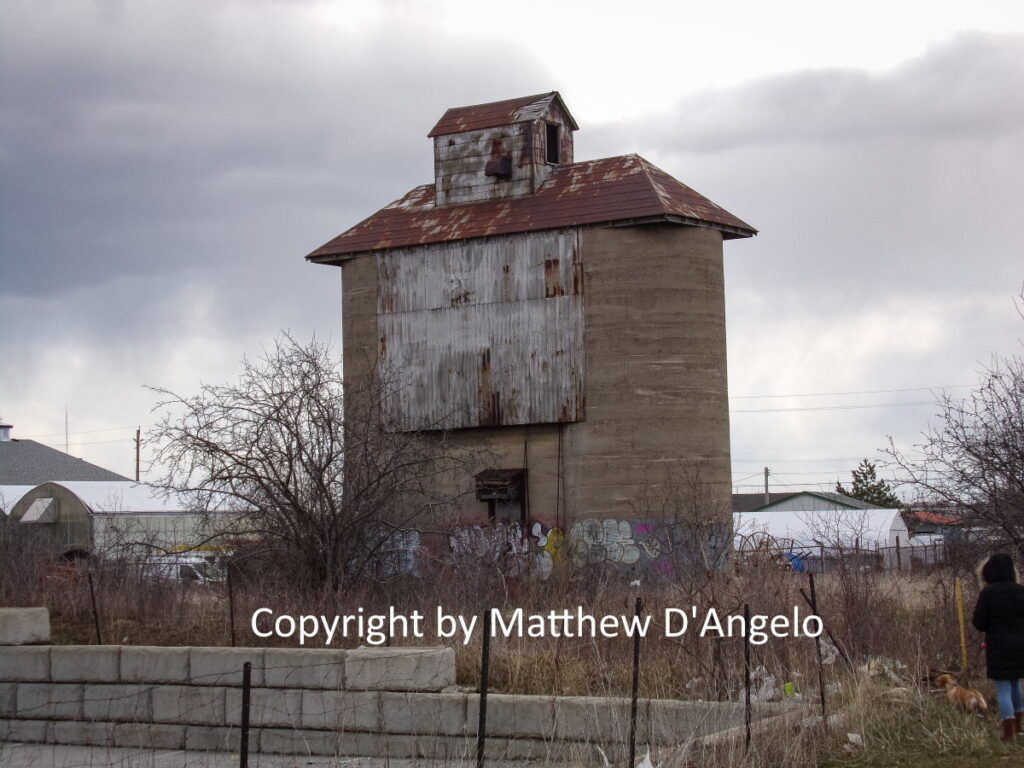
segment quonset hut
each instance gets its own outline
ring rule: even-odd
[[[557,92],[447,110],[432,130],[435,177],[308,254],[309,261],[343,268],[343,358],[346,383],[380,366],[400,372],[401,388],[382,405],[391,430],[447,430],[447,439],[467,451],[488,450],[492,462],[458,481],[466,493],[456,512],[463,523],[502,523],[551,551],[551,542],[569,536],[578,561],[612,560],[629,565],[657,565],[667,554],[655,531],[657,519],[681,506],[665,499],[678,483],[700,486],[700,511],[719,548],[726,546],[731,521],[723,241],[754,236],[754,228],[635,154],[575,163],[572,140],[577,124]]]

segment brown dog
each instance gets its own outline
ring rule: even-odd
[[[984,714],[988,714],[988,706],[984,697],[979,691],[959,686],[949,674],[942,674],[935,680],[936,684],[945,689],[947,700],[969,712],[978,712]]]

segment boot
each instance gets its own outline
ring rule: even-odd
[[[1017,720],[1015,716],[1010,718],[1001,719],[1001,741],[1014,741],[1016,737],[1017,725]]]
[[[1018,738],[1024,738],[1024,711],[1017,711],[1015,714],[1015,721],[1016,733]]]

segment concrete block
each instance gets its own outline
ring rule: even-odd
[[[114,744],[117,747],[147,750],[179,750],[184,748],[186,726],[148,723],[120,723],[115,725],[113,734]]]
[[[49,742],[54,744],[77,745],[88,745],[102,747],[113,746],[113,738],[114,724],[97,722],[77,722],[59,721],[53,723],[49,736]]]
[[[382,692],[381,697],[381,717],[384,733],[396,734],[464,735],[467,731],[467,716],[466,694],[459,694]]]
[[[401,647],[397,648],[363,648],[347,651],[345,661],[345,686],[346,690],[439,691],[455,683],[455,656],[454,649],[447,647],[426,648]]]
[[[347,732],[340,735],[336,753],[340,756],[365,757],[377,757],[387,759],[403,759],[414,758],[419,755],[418,737],[410,735],[384,734],[360,732]]]
[[[85,684],[83,695],[83,715],[86,720],[100,721],[148,723],[152,721],[153,717],[151,698],[152,687],[148,685],[91,685]]]
[[[45,720],[25,720],[13,719],[11,720],[0,720],[0,742],[46,743],[48,739],[48,733],[51,724]]]
[[[487,702],[487,736],[524,737],[533,737],[543,739],[550,739],[554,737],[554,714],[555,698],[547,696],[512,695],[508,694],[489,694]],[[476,735],[479,721],[479,696],[475,694],[467,694],[467,719],[468,733]]]
[[[226,688],[221,687],[177,686],[158,686],[151,689],[153,721],[159,723],[204,725],[209,726],[225,726],[225,708]]]
[[[333,732],[312,730],[267,728],[260,731],[260,749],[262,754],[333,756],[344,754],[340,749],[340,744],[348,735]]]
[[[0,683],[0,717],[10,717],[16,714],[16,683]]]
[[[263,686],[264,649],[238,648],[194,648],[190,648],[190,677],[193,685],[242,686],[243,665],[247,662],[252,663],[251,684],[254,688]]]
[[[560,762],[575,765],[600,765],[605,764],[595,749],[590,745],[575,742],[555,741],[525,738],[498,738],[488,738],[485,747],[485,755],[488,760],[503,761],[539,761],[543,763]],[[611,754],[606,747],[602,747],[611,760]],[[475,750],[475,739],[473,743]]]
[[[83,716],[83,686],[75,684],[31,683],[20,683],[16,695],[18,716],[31,719],[58,719],[81,720]]]
[[[120,681],[125,682],[173,683],[182,684],[189,682],[189,648],[153,647],[140,647],[125,646],[121,648],[120,665]]]
[[[250,703],[250,724],[254,726],[268,726],[299,727],[301,723],[302,690],[256,688],[251,690]],[[238,726],[241,722],[242,690],[229,687],[226,691],[226,724]]]
[[[554,709],[555,722],[554,734],[555,740],[566,740],[604,743],[623,742],[628,743],[631,703],[628,699],[620,698],[585,697],[560,697],[555,700]],[[637,734],[644,734],[647,728],[646,709],[646,701],[642,701],[638,711]]]
[[[50,646],[42,647],[6,647],[0,648],[0,681],[15,682],[46,682],[50,680]]]
[[[264,674],[263,683],[266,687],[338,690],[342,688],[343,683],[345,651],[329,649],[321,650],[289,649],[266,649],[264,656]]]
[[[348,691],[314,691],[303,691],[301,724],[304,729],[336,730],[345,731],[377,731],[381,729],[380,708],[380,694],[376,692]]]
[[[649,729],[647,733],[651,744],[673,744],[742,724],[744,715],[742,704],[727,702],[690,702],[667,700],[650,700],[649,705]]]
[[[187,726],[185,736],[185,750],[195,751],[238,752],[240,743],[240,729],[232,727],[217,727]],[[251,729],[249,735],[249,754],[257,754],[260,750],[261,729]]]
[[[88,682],[92,683],[109,682],[115,683],[119,681],[120,671],[120,646],[52,646],[51,651],[51,681],[56,682]]]
[[[15,646],[50,642],[50,622],[48,609],[44,607],[34,607],[32,608],[0,608],[0,645],[11,645]]]
[[[416,743],[417,757],[437,762],[443,765],[453,763],[468,762],[475,759],[476,739],[468,736],[422,735],[416,737]]]

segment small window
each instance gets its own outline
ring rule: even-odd
[[[57,522],[58,516],[57,517],[58,510],[56,501],[52,498],[39,498],[33,500],[29,508],[23,515],[20,521],[22,523],[32,523],[47,524]]]
[[[559,126],[555,124],[546,123],[546,162],[550,164],[558,164],[560,161],[560,155]]]

